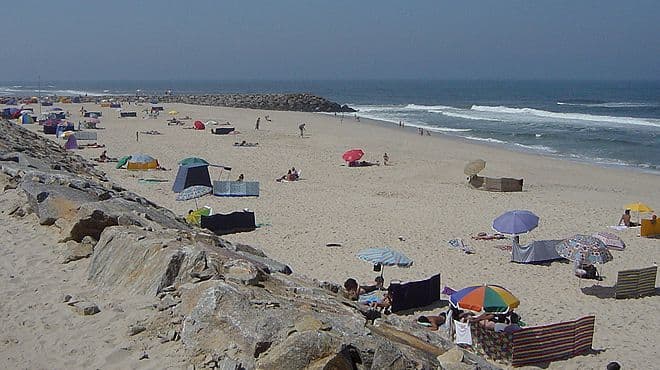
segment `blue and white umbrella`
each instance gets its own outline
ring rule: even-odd
[[[381,248],[370,248],[359,252],[357,256],[363,260],[374,264],[375,265],[388,266],[409,267],[414,263],[411,259],[399,252],[385,247]],[[381,277],[382,275],[382,269],[381,271]]]
[[[212,188],[207,186],[199,185],[195,185],[184,189],[184,190],[177,194],[176,199],[178,201],[185,201],[198,198],[203,196],[212,192]]]

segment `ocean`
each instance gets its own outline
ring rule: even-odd
[[[397,81],[346,81],[150,81],[18,82],[0,82],[0,95],[106,95],[163,94],[167,89],[177,94],[309,92],[357,109],[360,117],[371,118],[395,124],[402,120],[406,126],[420,127],[438,134],[448,135],[516,150],[610,166],[621,166],[660,174],[660,81],[636,82],[601,81]]]

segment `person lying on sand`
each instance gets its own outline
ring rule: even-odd
[[[381,164],[378,162],[358,161],[353,161],[348,163],[348,167],[362,167],[379,165]]]
[[[105,148],[105,146],[104,144],[92,143],[90,144],[85,144],[79,145],[80,147],[95,148]]]
[[[295,181],[299,180],[299,171],[297,171],[295,167],[289,170],[288,170],[287,174],[281,177],[275,180],[279,182],[284,181]]]
[[[506,239],[505,235],[499,233],[491,234],[484,232],[480,232],[475,236],[470,237],[475,240],[493,240]]]
[[[242,146],[249,147],[257,146],[260,144],[258,143],[246,142],[244,139],[243,141],[239,143],[240,142],[236,142],[232,145],[237,146],[239,146],[244,147]]]
[[[153,135],[161,135],[163,134],[158,131],[154,130],[149,130],[151,131],[143,131],[139,132],[142,134]]]
[[[436,316],[428,315],[430,316],[421,316],[417,319],[417,323],[423,326],[426,326],[429,330],[436,331],[440,328],[439,327],[445,323],[447,314],[443,312]]]

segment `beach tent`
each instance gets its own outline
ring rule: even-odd
[[[53,104],[53,102],[46,100],[45,100],[41,102],[41,105],[44,106],[52,106]]]
[[[121,104],[116,102],[113,102],[112,104],[111,102],[109,107],[112,108],[121,108]]]
[[[144,154],[133,154],[127,163],[127,170],[144,170],[155,169],[159,167],[158,161],[154,158],[148,155]]]
[[[19,118],[19,122],[22,124],[33,124],[34,122],[33,118],[28,114],[24,114]]]
[[[13,98],[12,98],[10,99],[9,99],[5,101],[5,105],[17,105],[17,100]]]
[[[513,243],[511,261],[513,262],[529,264],[542,263],[563,259],[556,250],[556,245],[563,241],[561,240],[540,240],[538,241],[534,241],[526,245],[520,245],[517,243]]]
[[[65,144],[65,149],[70,150],[78,149],[78,146],[76,136],[73,134],[69,135],[68,134],[68,138]]]
[[[71,103],[80,103],[81,101],[80,97],[73,97],[71,101],[73,102]]]
[[[178,170],[173,186],[172,191],[178,193],[191,186],[200,185],[212,187],[210,176],[208,170],[208,164],[197,163],[195,164],[191,164],[181,165]]]

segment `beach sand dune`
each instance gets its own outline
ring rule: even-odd
[[[346,116],[342,121],[333,115],[166,104],[165,111],[176,110],[180,116],[190,116],[188,127],[197,119],[231,123],[241,133],[237,135],[217,135],[166,124],[167,115],[157,119],[116,118],[116,111],[87,104],[84,108],[104,111],[98,139],[113,157],[140,152],[155,156],[168,171],[140,172],[114,169],[114,163],[99,165],[114,181],[182,215],[195,206],[193,201],[177,202],[171,188],[179,160],[194,155],[232,168],[231,172],[210,168],[212,178],[235,179],[242,173],[246,180],[261,181],[260,198],[223,198],[208,196],[198,200],[220,213],[248,208],[254,210],[260,227],[255,232],[226,235],[226,239],[262,247],[269,256],[289,264],[296,273],[341,283],[349,276],[368,283],[376,276],[369,265],[355,258],[358,251],[368,247],[388,246],[405,253],[416,262],[410,269],[385,268],[385,279],[416,280],[441,272],[443,284],[455,288],[488,283],[505,286],[521,299],[518,311],[526,322],[534,325],[573,319],[590,314],[597,315],[594,348],[603,352],[552,364],[549,368],[601,368],[614,359],[628,368],[652,368],[656,360],[655,345],[660,335],[660,321],[655,313],[660,307],[658,296],[632,300],[606,299],[584,294],[579,287],[594,286],[594,281],[578,281],[572,274],[572,264],[556,263],[546,267],[509,263],[509,253],[495,247],[508,241],[472,241],[470,235],[491,230],[491,220],[509,209],[529,209],[541,217],[539,228],[521,237],[521,242],[542,239],[561,239],[577,233],[592,234],[618,222],[624,204],[639,200],[660,208],[659,176],[624,169],[608,168],[521,153],[439,136],[419,136],[415,131]],[[605,278],[599,285],[611,287],[619,270],[649,266],[660,260],[659,240],[638,237],[638,228],[617,232],[629,247],[623,252],[613,252],[615,259],[600,269]],[[525,178],[523,193],[490,193],[469,188],[462,170],[467,161],[477,158],[488,161],[483,176]],[[340,159],[343,151],[361,147],[366,153],[364,160],[380,161],[386,151],[393,165],[350,168]],[[472,256],[449,248],[448,240],[460,237],[477,250]],[[292,167],[302,170],[302,181],[283,183],[274,181]],[[87,149],[76,152],[86,158],[97,157],[103,149]],[[260,143],[256,148],[237,148],[232,144],[243,140]],[[261,130],[254,130],[255,119],[268,114],[273,122],[262,121]],[[146,177],[170,180],[163,183],[142,183],[138,179]],[[158,130],[163,135],[141,135],[136,142],[136,131]],[[301,138],[297,125],[306,123],[305,138]],[[67,110],[78,113],[81,105],[71,105]],[[325,247],[326,243],[341,243],[341,247]]]

